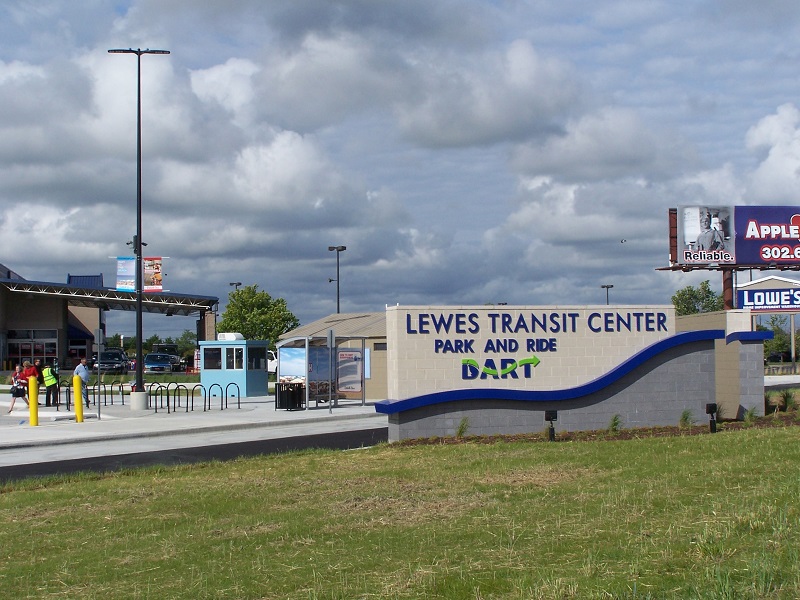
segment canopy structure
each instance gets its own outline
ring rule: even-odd
[[[0,278],[0,285],[12,293],[32,294],[65,299],[69,306],[92,307],[104,310],[136,311],[136,293],[120,291],[112,288],[100,287],[84,287],[74,285],[32,281],[13,278]],[[183,316],[201,316],[214,310],[219,301],[217,297],[164,293],[148,293],[142,296],[143,312]]]

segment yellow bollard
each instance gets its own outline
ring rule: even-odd
[[[38,426],[38,382],[37,377],[33,376],[28,378],[28,383],[29,419],[31,426]]]
[[[83,401],[82,392],[83,382],[80,376],[74,374],[73,379],[73,393],[76,417],[76,423],[83,423]]]

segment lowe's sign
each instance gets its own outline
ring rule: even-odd
[[[800,289],[760,289],[756,290],[738,290],[737,299],[737,307],[743,309],[749,309],[754,312],[795,311],[800,311]]]

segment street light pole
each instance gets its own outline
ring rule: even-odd
[[[336,288],[337,306],[337,314],[340,313],[340,256],[340,252],[346,250],[346,246],[342,245],[337,246],[329,246],[327,250],[336,252],[336,278],[335,280],[337,284]],[[334,280],[329,279],[329,283]]]
[[[600,286],[600,287],[606,290],[606,304],[609,305],[609,290],[615,286],[612,284],[604,284]]]
[[[141,55],[146,54],[171,54],[167,50],[130,49],[109,49],[108,53],[131,54],[136,54],[137,58],[137,219],[136,234],[133,241],[133,247],[136,259],[135,289],[136,297],[136,365],[133,391],[144,392],[143,380],[143,353],[142,338],[143,334],[142,319],[143,308],[142,304],[143,288],[142,223],[141,172],[142,168],[141,141]]]

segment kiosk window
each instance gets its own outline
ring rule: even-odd
[[[222,349],[218,347],[209,347],[203,349],[203,368],[207,370],[218,370],[222,368],[221,357],[222,353]]]
[[[244,368],[244,348],[240,347],[233,348],[226,348],[226,369],[231,370],[240,370]]]
[[[248,348],[248,363],[247,370],[267,370],[267,359],[266,348]]]

